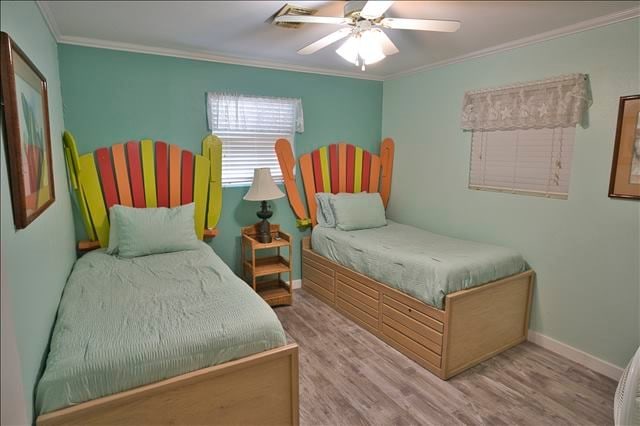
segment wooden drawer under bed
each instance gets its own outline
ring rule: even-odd
[[[380,296],[379,289],[374,286],[352,278],[343,273],[337,272],[336,277],[336,308],[359,323],[369,330],[373,332],[379,328],[379,312]]]
[[[316,254],[310,248],[310,238],[304,238],[302,251],[303,269],[302,283],[304,288],[393,347],[443,379],[447,379],[488,358],[525,340],[527,334],[533,272],[530,271],[467,290],[460,291],[447,296],[444,310],[437,309],[405,294]]]

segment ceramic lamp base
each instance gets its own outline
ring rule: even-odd
[[[269,208],[266,201],[261,201],[261,210],[257,211],[257,216],[262,220],[259,225],[259,232],[255,237],[258,242],[262,243],[272,243],[272,238],[270,230],[270,224],[267,219],[271,217],[273,213]]]

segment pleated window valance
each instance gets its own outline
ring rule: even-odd
[[[573,74],[558,77],[490,89],[486,89],[466,92],[464,97],[461,123],[464,130],[482,130],[486,131],[543,128],[573,127],[582,122],[584,114],[591,104],[591,99],[589,93],[587,76],[583,74]]]

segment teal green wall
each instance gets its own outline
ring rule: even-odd
[[[0,6],[1,16],[0,29],[8,33],[47,78],[52,142],[53,166],[56,200],[54,204],[25,229],[16,231],[13,222],[4,140],[0,149],[1,229],[3,279],[8,285],[15,328],[28,416],[32,416],[33,391],[45,360],[49,337],[63,287],[75,259],[73,222],[61,141],[61,137],[64,126],[59,74],[57,45],[35,3],[1,1]]]
[[[451,65],[384,82],[383,109],[383,135],[394,137],[397,143],[392,193],[388,214],[393,219],[453,236],[504,245],[518,249],[537,273],[531,324],[532,329],[620,366],[629,360],[639,343],[640,234],[638,202],[611,199],[607,197],[619,97],[640,93],[640,37],[639,20],[635,19],[509,51]],[[468,90],[538,79],[575,72],[589,73],[593,95],[588,128],[577,128],[569,196],[569,200],[554,200],[536,197],[467,190],[471,136],[460,129],[460,116],[463,93]]]
[[[66,127],[75,135],[81,152],[86,152],[124,140],[147,138],[172,142],[200,153],[200,142],[207,133],[205,95],[206,91],[228,91],[246,94],[302,98],[305,118],[305,132],[296,136],[296,156],[332,142],[343,140],[377,151],[380,138],[382,99],[382,82],[369,81],[249,67],[60,44],[59,49]],[[224,188],[222,217],[218,226],[220,235],[210,243],[223,260],[239,273],[239,228],[256,222],[259,204],[241,200],[248,187]],[[270,222],[281,224],[284,229],[295,235],[295,278],[299,278],[299,239],[304,234],[295,228],[295,219],[285,198],[274,202],[274,215]]]

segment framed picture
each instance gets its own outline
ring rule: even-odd
[[[0,85],[3,102],[3,118],[6,153],[10,184],[15,228],[20,229],[25,228],[53,203],[55,199],[53,176],[47,89],[46,79],[33,63],[6,33],[2,32],[0,36]]]
[[[620,97],[616,136],[610,182],[609,197],[633,199],[640,199],[640,95]]]

